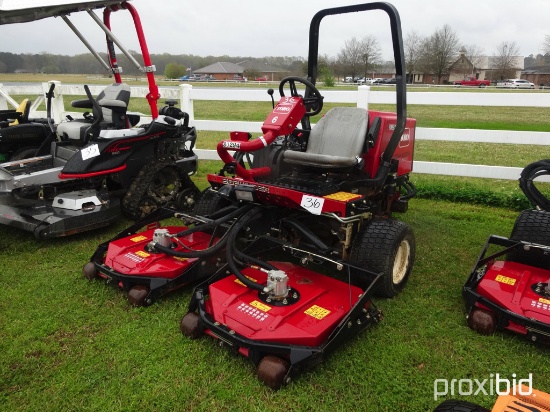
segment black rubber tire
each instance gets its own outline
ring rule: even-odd
[[[267,355],[258,363],[257,372],[258,379],[273,390],[279,390],[283,386],[285,377],[290,367],[288,362],[276,356],[271,355]]]
[[[382,273],[383,277],[379,281],[375,291],[377,296],[392,298],[398,294],[404,288],[412,270],[415,256],[415,239],[411,228],[403,222],[392,219],[374,219],[364,225],[357,234],[353,242],[350,258],[351,263],[376,273]],[[370,283],[373,279],[365,279]],[[359,284],[365,283],[359,279]]]
[[[216,191],[211,188],[206,188],[202,193],[194,208],[194,213],[199,216],[207,217],[212,214],[225,207],[230,205],[230,201],[227,199],[219,195],[217,191]]]
[[[476,307],[475,307],[469,312],[467,324],[474,331],[482,335],[492,335],[496,331],[497,327],[497,316],[494,312]]]
[[[193,312],[189,312],[183,316],[180,322],[180,330],[183,335],[191,339],[197,339],[202,336],[202,332],[200,326],[199,317],[197,313]]]
[[[522,241],[550,246],[550,212],[539,210],[523,210],[517,218],[509,238],[516,241]],[[550,256],[546,256],[540,251],[535,251],[515,250],[507,254],[507,260],[525,264],[532,266],[548,269],[550,268]]]
[[[200,192],[188,175],[181,173],[176,166],[174,162],[151,162],[142,168],[130,186],[122,201],[122,210],[125,215],[131,219],[136,220],[141,219],[154,211],[160,207],[167,206],[182,205],[187,207],[184,211],[189,211],[193,209],[195,202],[189,199],[200,197]],[[164,195],[158,196],[154,190],[156,184],[158,187],[158,180],[163,180],[167,174],[172,174],[172,179],[176,182],[172,191],[165,196]],[[187,200],[183,201],[178,196],[184,191]]]
[[[152,302],[149,300],[147,300],[147,296],[149,295],[150,291],[149,287],[145,285],[134,285],[128,292],[128,296],[127,298],[129,303],[133,306],[139,307],[140,306],[147,306]]]
[[[91,281],[97,278],[98,276],[98,272],[93,262],[88,262],[88,263],[84,265],[82,271],[83,277]]]
[[[490,410],[478,405],[469,402],[458,400],[446,400],[436,407],[433,412],[490,412]]]
[[[17,150],[12,156],[11,155],[10,161],[22,160],[27,159],[34,157],[38,149],[37,147],[28,147]]]

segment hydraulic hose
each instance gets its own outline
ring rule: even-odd
[[[217,242],[217,243],[210,247],[201,250],[179,251],[174,250],[169,247],[162,246],[156,243],[152,246],[155,250],[166,254],[172,256],[186,258],[201,258],[208,257],[220,251],[226,244],[230,235],[238,221],[238,219]],[[215,227],[220,224],[230,220],[250,210],[251,206],[245,206],[247,207],[240,208],[228,215],[215,221],[209,222],[202,225],[198,225],[193,228],[180,232],[175,236],[180,237],[191,234],[198,231]],[[217,225],[213,224],[217,221]]]
[[[175,237],[181,237],[200,231],[208,230],[220,225],[250,210],[250,206],[235,209],[233,212],[214,220],[196,225],[192,228],[187,229],[176,234]],[[222,209],[224,210],[231,210],[235,208],[232,206]]]
[[[232,229],[227,242],[226,253],[226,259],[229,267],[232,272],[243,284],[252,289],[260,291],[264,291],[265,286],[249,279],[241,272],[234,257],[234,253],[237,252],[239,258],[246,260],[251,260],[253,259],[257,265],[267,269],[273,269],[274,267],[266,263],[247,256],[241,252],[237,251],[235,244],[236,239],[238,234],[245,226],[261,217],[262,209],[258,208],[254,208],[240,218]]]
[[[550,175],[550,159],[545,159],[530,164],[525,167],[520,175],[519,184],[521,189],[533,206],[534,205],[545,211],[550,211],[550,200],[538,190],[534,184],[533,180],[541,176]]]

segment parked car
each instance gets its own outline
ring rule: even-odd
[[[267,76],[262,76],[260,77],[256,77],[255,80],[258,81],[268,81],[268,80]]]
[[[345,77],[344,82],[348,83],[352,83],[353,81],[353,77],[349,76],[347,77]]]
[[[387,78],[389,79],[384,79],[384,84],[395,84],[397,83],[396,78]]]
[[[181,81],[199,81],[204,79],[204,76],[202,76],[198,74],[190,74],[192,75],[187,75],[180,78],[178,79]]]
[[[359,79],[358,82],[360,84],[372,84],[372,83],[374,79],[370,78],[362,77],[364,78]]]
[[[509,88],[534,89],[535,87],[534,83],[528,81],[523,79],[508,79],[501,82],[497,82],[496,88]]]
[[[375,78],[372,82],[372,84],[383,84],[385,83],[385,79],[381,78]]]
[[[482,88],[489,86],[490,86],[490,80],[481,79],[477,79],[477,78],[472,76],[468,76],[463,79],[459,80],[455,80],[452,85],[459,86],[470,86]]]
[[[246,82],[247,80],[247,78],[239,75],[235,74],[232,80],[242,82]]]

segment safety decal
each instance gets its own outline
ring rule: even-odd
[[[501,275],[497,275],[495,278],[496,281],[502,283],[514,286],[516,282],[516,279]]]
[[[250,306],[252,306],[264,312],[268,312],[271,308],[271,307],[255,300],[250,303]]]
[[[134,237],[130,238],[130,240],[137,243],[138,242],[140,242],[144,240],[148,240],[146,239],[148,238],[142,235],[141,235]]]
[[[331,313],[331,311],[329,310],[316,305],[313,305],[304,312],[306,314],[319,320],[321,320]]]

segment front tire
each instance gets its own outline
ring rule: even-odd
[[[382,273],[382,277],[379,281],[375,291],[378,296],[391,298],[395,296],[404,288],[412,270],[415,256],[415,239],[411,228],[405,223],[391,219],[374,219],[361,228],[354,240],[350,257],[350,261],[354,264],[376,273]],[[364,283],[360,279],[359,283]]]

